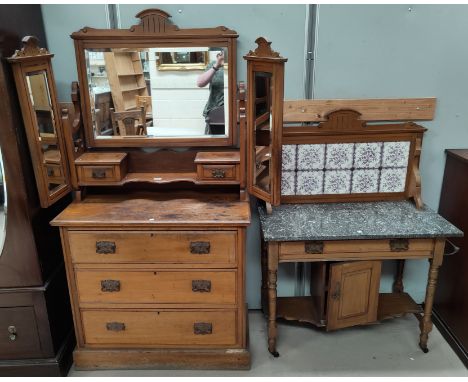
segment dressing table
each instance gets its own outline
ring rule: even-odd
[[[236,84],[236,32],[225,27],[190,29],[182,29],[170,22],[170,15],[158,9],[149,9],[138,13],[139,23],[126,30],[84,28],[72,34],[75,46],[79,81],[72,86],[73,112],[65,108],[47,115],[57,122],[57,133],[53,140],[48,140],[47,131],[32,128],[28,141],[34,157],[36,182],[41,186],[43,206],[51,205],[72,191],[75,200],[52,220],[52,226],[59,227],[72,309],[77,345],[73,355],[76,369],[137,368],[248,369],[250,365],[245,296],[245,248],[246,228],[250,222],[250,208],[245,179],[245,120],[238,124],[238,108],[244,114],[245,90]],[[214,72],[210,65],[220,55],[225,57],[218,70],[217,88],[197,86],[197,78],[204,73]],[[206,134],[209,114],[204,109],[213,91],[217,91],[216,134]],[[53,75],[48,67],[32,68],[34,75],[39,68],[43,84],[53,83]],[[27,82],[18,89],[25,94],[31,91],[28,73],[17,72]],[[39,58],[46,54],[32,39]],[[28,105],[32,114],[37,108],[37,102]],[[27,40],[25,50],[32,49]]]
[[[351,326],[369,324],[413,312],[420,321],[420,348],[427,353],[428,335],[432,328],[431,314],[438,272],[443,260],[446,238],[461,236],[462,232],[424,205],[421,198],[421,183],[419,166],[424,128],[413,121],[433,119],[436,99],[302,100],[283,102],[284,58],[272,49],[269,41],[259,37],[257,49],[246,54],[249,95],[247,105],[248,147],[247,179],[249,192],[265,202],[259,209],[262,239],[262,308],[268,319],[268,350],[277,358],[277,318],[305,322],[330,331]],[[311,264],[310,295],[277,298],[277,278],[279,262],[306,262]],[[430,265],[424,307],[419,306],[403,289],[404,259],[429,259]],[[393,293],[379,293],[381,266],[383,260],[398,260],[398,268]]]

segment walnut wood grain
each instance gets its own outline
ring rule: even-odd
[[[206,305],[221,304],[236,305],[236,295],[237,287],[235,270],[224,271],[182,270],[177,271],[165,270],[148,271],[96,270],[77,270],[76,274],[77,286],[80,303],[92,303],[97,305],[109,303],[156,304],[170,303],[175,304],[202,304]],[[119,281],[120,287],[119,291],[110,293],[103,291],[100,286],[100,282],[107,279],[114,279]],[[199,290],[193,290],[193,282],[203,280],[210,282],[210,289],[203,292]]]
[[[103,347],[124,348],[142,348],[146,347],[159,348],[169,347],[190,348],[197,348],[210,347],[214,348],[227,347],[239,348],[236,331],[236,314],[234,310],[205,310],[201,311],[195,310],[160,310],[132,311],[115,309],[111,311],[102,310],[84,310],[82,314],[84,333],[87,345],[91,348]],[[194,324],[199,322],[212,323],[212,333],[208,335],[197,335],[194,331]],[[119,331],[108,331],[105,325],[109,322],[122,322],[125,326],[125,330]]]
[[[138,263],[155,264],[195,264],[199,266],[210,264],[226,267],[236,266],[237,252],[236,248],[237,231],[212,231],[208,230],[190,231],[179,230],[163,231],[72,231],[68,233],[71,257],[74,264],[105,264],[109,265]],[[201,242],[209,244],[209,250],[198,253],[192,250],[191,245]],[[102,253],[98,248],[98,243],[107,242],[114,246],[112,253]]]
[[[180,226],[189,227],[214,226],[222,227],[229,226],[247,226],[250,222],[250,205],[246,202],[239,202],[238,195],[228,194],[217,194],[172,192],[174,193],[138,193],[131,195],[118,195],[90,196],[80,203],[73,203],[50,223],[57,226],[106,227],[125,227],[130,224],[134,227]]]

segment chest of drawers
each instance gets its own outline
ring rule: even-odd
[[[167,368],[249,368],[250,356],[247,346],[246,312],[244,282],[245,230],[250,220],[249,204],[223,196],[182,195],[168,199],[157,195],[128,197],[89,197],[81,202],[73,203],[51,223],[60,226],[78,343],[74,355],[75,367],[83,369],[162,367]]]

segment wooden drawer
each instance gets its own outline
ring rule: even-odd
[[[103,152],[95,153],[91,152],[89,153],[85,153],[75,160],[80,185],[95,185],[120,182],[126,174],[127,170],[127,153],[109,153]]]
[[[236,262],[237,232],[233,231],[68,231],[71,255],[73,263],[160,263],[175,264],[179,263],[190,264],[230,264],[234,266]]]
[[[34,308],[33,306],[21,307],[8,307],[0,308],[0,359],[31,358],[42,357],[42,352]]]
[[[178,303],[211,304],[236,304],[236,271],[152,271],[76,270],[77,287],[80,303]]]
[[[63,183],[64,181],[64,176],[63,171],[61,165],[47,164],[45,166],[47,174],[47,178],[49,182],[53,183],[56,182]]]
[[[158,346],[162,347],[169,346],[187,347],[204,346],[232,346],[237,344],[236,325],[236,310],[214,311],[145,311],[111,310],[104,311],[94,310],[84,310],[81,312],[85,341],[86,345],[111,345],[115,347],[153,347]]]
[[[369,259],[375,258],[382,259],[386,258],[390,259],[395,258],[426,258],[431,257],[434,245],[433,239],[411,239],[407,240],[393,239],[385,240],[359,240],[337,241],[326,241],[320,242],[314,241],[306,242],[302,241],[292,242],[282,242],[279,247],[280,253],[280,261],[318,260],[323,259],[330,260],[334,259],[338,260]]]
[[[120,176],[117,175],[115,167],[111,166],[80,166],[79,179],[81,183],[92,183],[97,182],[101,183],[108,182],[115,182],[120,181]]]
[[[238,165],[228,165],[222,164],[224,165],[218,164],[220,165],[198,165],[198,176],[201,180],[222,181],[230,180],[231,181],[238,180]]]

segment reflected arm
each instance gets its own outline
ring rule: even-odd
[[[216,72],[216,71],[213,67],[211,68],[202,74],[198,76],[197,81],[197,86],[200,87],[204,87],[210,83],[213,77]]]

